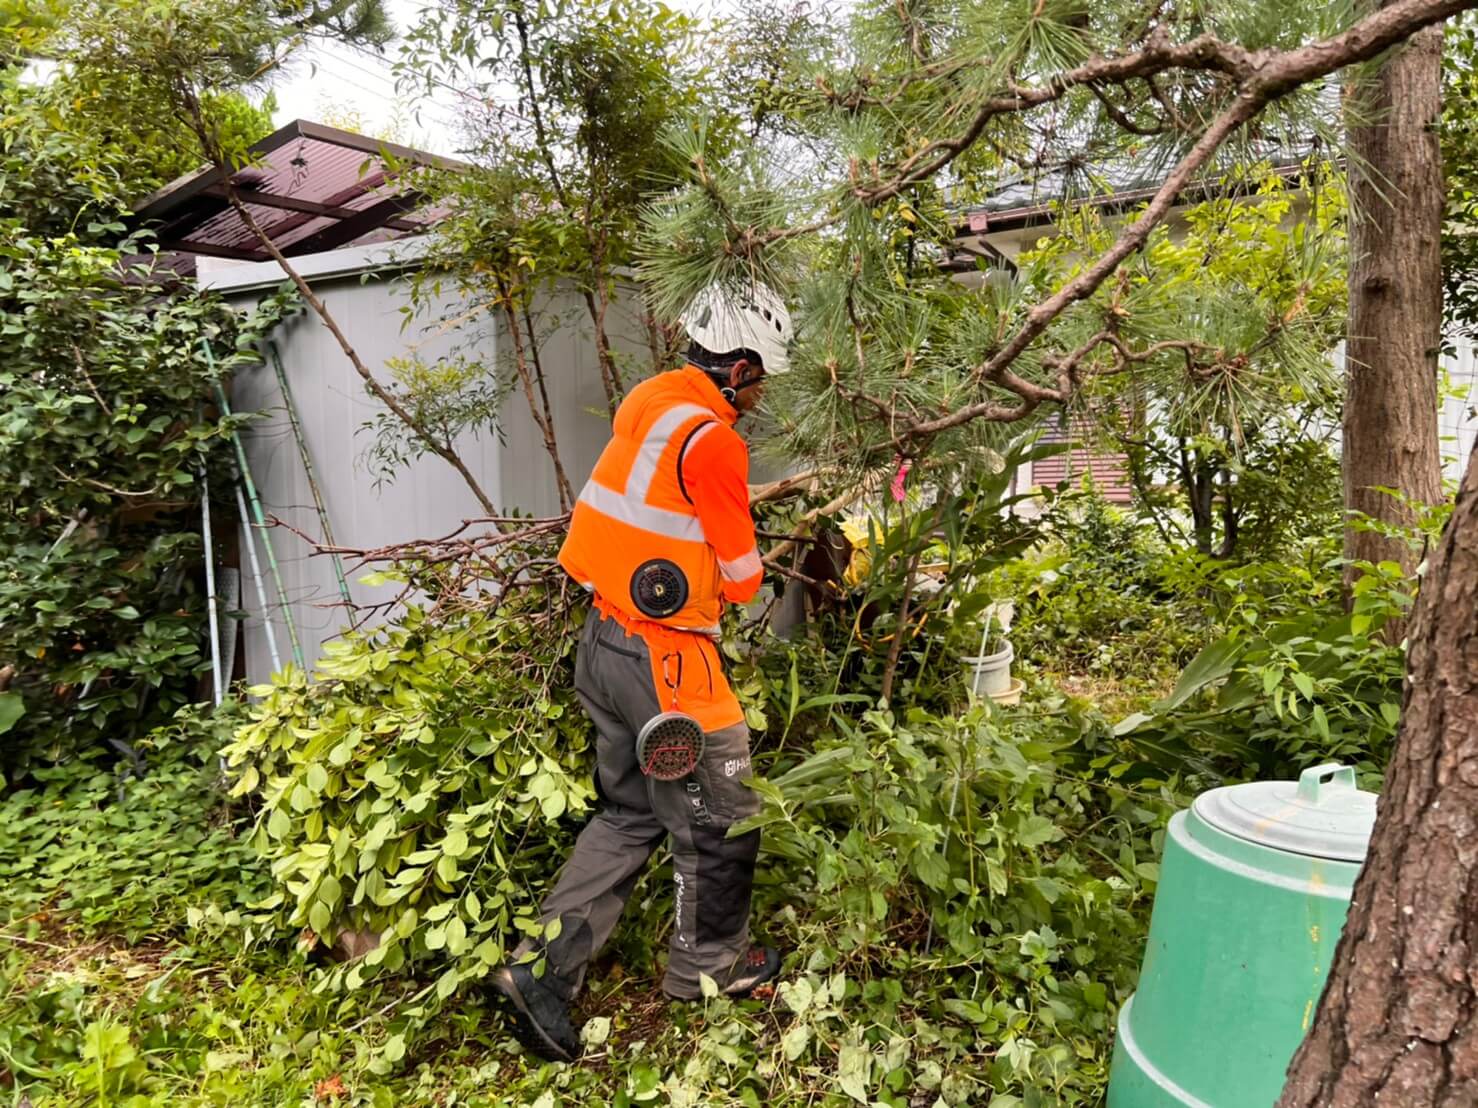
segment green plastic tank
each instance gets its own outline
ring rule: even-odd
[[[1210,790],[1170,820],[1139,990],[1121,1008],[1108,1096],[1109,1108],[1271,1108],[1280,1093],[1288,1063],[1310,1025],[1346,915],[1352,887],[1364,858],[1375,816],[1376,795],[1357,789],[1352,768],[1328,763],[1305,771],[1298,781],[1258,782]]]

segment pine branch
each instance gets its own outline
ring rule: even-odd
[[[1118,57],[1095,57],[1038,85],[1019,84],[1008,80],[1000,93],[983,98],[966,128],[957,135],[928,143],[871,186],[855,181],[849,190],[857,203],[873,208],[932,178],[980,141],[991,121],[1061,101],[1072,89],[1146,81],[1152,89],[1154,77],[1179,71],[1217,73],[1234,81],[1235,102],[1211,123],[1205,134],[1217,133],[1217,141],[1203,149],[1204,136],[1182,163],[1198,169],[1233,132],[1264,107],[1304,84],[1380,54],[1421,29],[1478,6],[1478,0],[1396,0],[1337,35],[1290,50],[1249,50],[1206,33],[1183,44],[1171,43],[1166,26],[1155,26],[1141,49]],[[745,229],[734,246],[745,252],[826,230],[847,218],[844,210],[800,226],[757,232]],[[924,72],[933,77],[952,75],[968,65],[988,68],[998,61],[987,56],[970,63],[950,62]],[[910,75],[903,85],[926,78]],[[1191,174],[1180,175],[1182,186]]]
[[[1009,373],[1009,367],[1069,306],[1092,295],[1129,255],[1142,248],[1151,231],[1165,219],[1180,192],[1226,140],[1271,101],[1306,82],[1374,56],[1423,27],[1478,5],[1478,0],[1401,0],[1363,19],[1340,35],[1290,51],[1241,55],[1253,61],[1237,98],[1210,126],[1165,179],[1141,215],[1122,231],[1111,248],[1055,293],[1029,310],[1026,322],[996,354],[976,370],[976,377],[1005,387],[1023,397],[1023,406],[1034,406],[1049,398],[1065,404],[1071,395],[1047,394]],[[902,438],[920,440],[977,419],[1000,419],[1001,404],[989,399],[908,427]],[[1235,58],[1236,52],[1224,54],[1203,43],[1207,58]]]

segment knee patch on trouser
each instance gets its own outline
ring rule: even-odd
[[[731,938],[747,927],[760,835],[758,829],[733,838],[727,838],[727,829],[709,826],[698,826],[692,832],[697,854],[694,927],[698,944],[718,942]]]

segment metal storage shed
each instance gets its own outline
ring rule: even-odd
[[[386,360],[414,353],[430,362],[458,347],[494,370],[507,348],[501,326],[488,319],[480,332],[451,334],[438,319],[461,314],[454,289],[433,298],[425,316],[408,318],[408,272],[424,255],[428,240],[416,236],[436,215],[416,212],[422,197],[395,195],[395,171],[375,154],[381,143],[299,121],[262,141],[261,164],[235,174],[237,188],[251,194],[249,209],[325,304],[371,371],[387,381]],[[424,457],[399,469],[391,482],[378,484],[362,463],[366,423],[382,410],[317,315],[306,311],[283,324],[274,337],[337,544],[366,549],[446,533],[483,512],[462,479],[440,457]],[[284,283],[285,275],[264,253],[227,202],[218,173],[203,171],[181,179],[140,205],[139,218],[158,224],[161,247],[181,253],[179,269],[244,311]],[[542,349],[562,460],[571,483],[583,484],[610,432],[587,309],[574,290],[554,289],[535,308],[543,330],[551,334]],[[238,373],[232,385],[232,409],[259,415],[243,433],[248,464],[266,513],[312,536],[321,533],[313,498],[275,371],[270,362]],[[553,468],[521,393],[513,391],[496,434],[466,435],[455,444],[464,461],[499,509],[551,516],[559,511]],[[267,534],[274,546],[290,608],[309,667],[347,622],[332,562],[283,527]],[[245,674],[249,684],[265,683],[273,670],[263,618],[270,618],[287,662],[286,614],[275,601],[264,614],[248,586],[240,604],[249,614],[244,627]],[[609,328],[617,353],[648,354],[634,291],[613,303]],[[392,588],[371,589],[348,575],[354,602],[372,603],[393,597]],[[398,147],[390,151],[396,165],[432,161],[432,156]]]

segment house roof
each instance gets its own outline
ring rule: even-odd
[[[967,211],[964,222],[956,231],[960,236],[1046,224],[1055,221],[1059,205],[1073,198],[1073,191],[1065,178],[1055,175],[1050,180],[1017,185],[1000,191],[983,204]],[[1150,199],[1160,190],[1161,178],[1140,176],[1106,180],[1101,191],[1075,197],[1078,203],[1113,210],[1127,210]],[[1177,203],[1187,203],[1235,193],[1246,186],[1229,177],[1212,177],[1190,183],[1178,196]],[[1273,174],[1285,178],[1296,178],[1308,173],[1308,165],[1301,160],[1284,164],[1273,164]]]
[[[295,120],[251,146],[252,163],[230,175],[230,182],[253,218],[285,256],[295,256],[396,239],[425,230],[442,212],[426,210],[427,196],[402,181],[408,171],[426,167],[457,169],[465,164],[438,155],[303,120]],[[255,262],[271,259],[255,235],[228,202],[224,172],[210,166],[178,178],[138,203],[132,223],[155,228],[160,252],[177,256],[166,264],[181,274],[193,273],[195,256],[205,256]]]
[[[942,268],[955,273],[975,270],[979,258],[985,258],[993,268],[1015,273],[1015,264],[990,238],[1054,224],[1060,216],[1063,204],[1075,204],[1113,213],[1127,213],[1152,198],[1159,190],[1165,175],[1152,166],[1134,167],[1112,162],[1095,169],[1092,175],[1055,171],[1004,186],[980,204],[957,210],[953,254]],[[1247,194],[1247,182],[1235,174],[1209,174],[1188,184],[1173,201],[1178,207],[1216,198]],[[1295,181],[1310,175],[1309,157],[1315,150],[1310,147],[1291,151],[1272,148],[1263,151],[1274,175]],[[1335,165],[1343,165],[1344,158],[1333,158]]]

